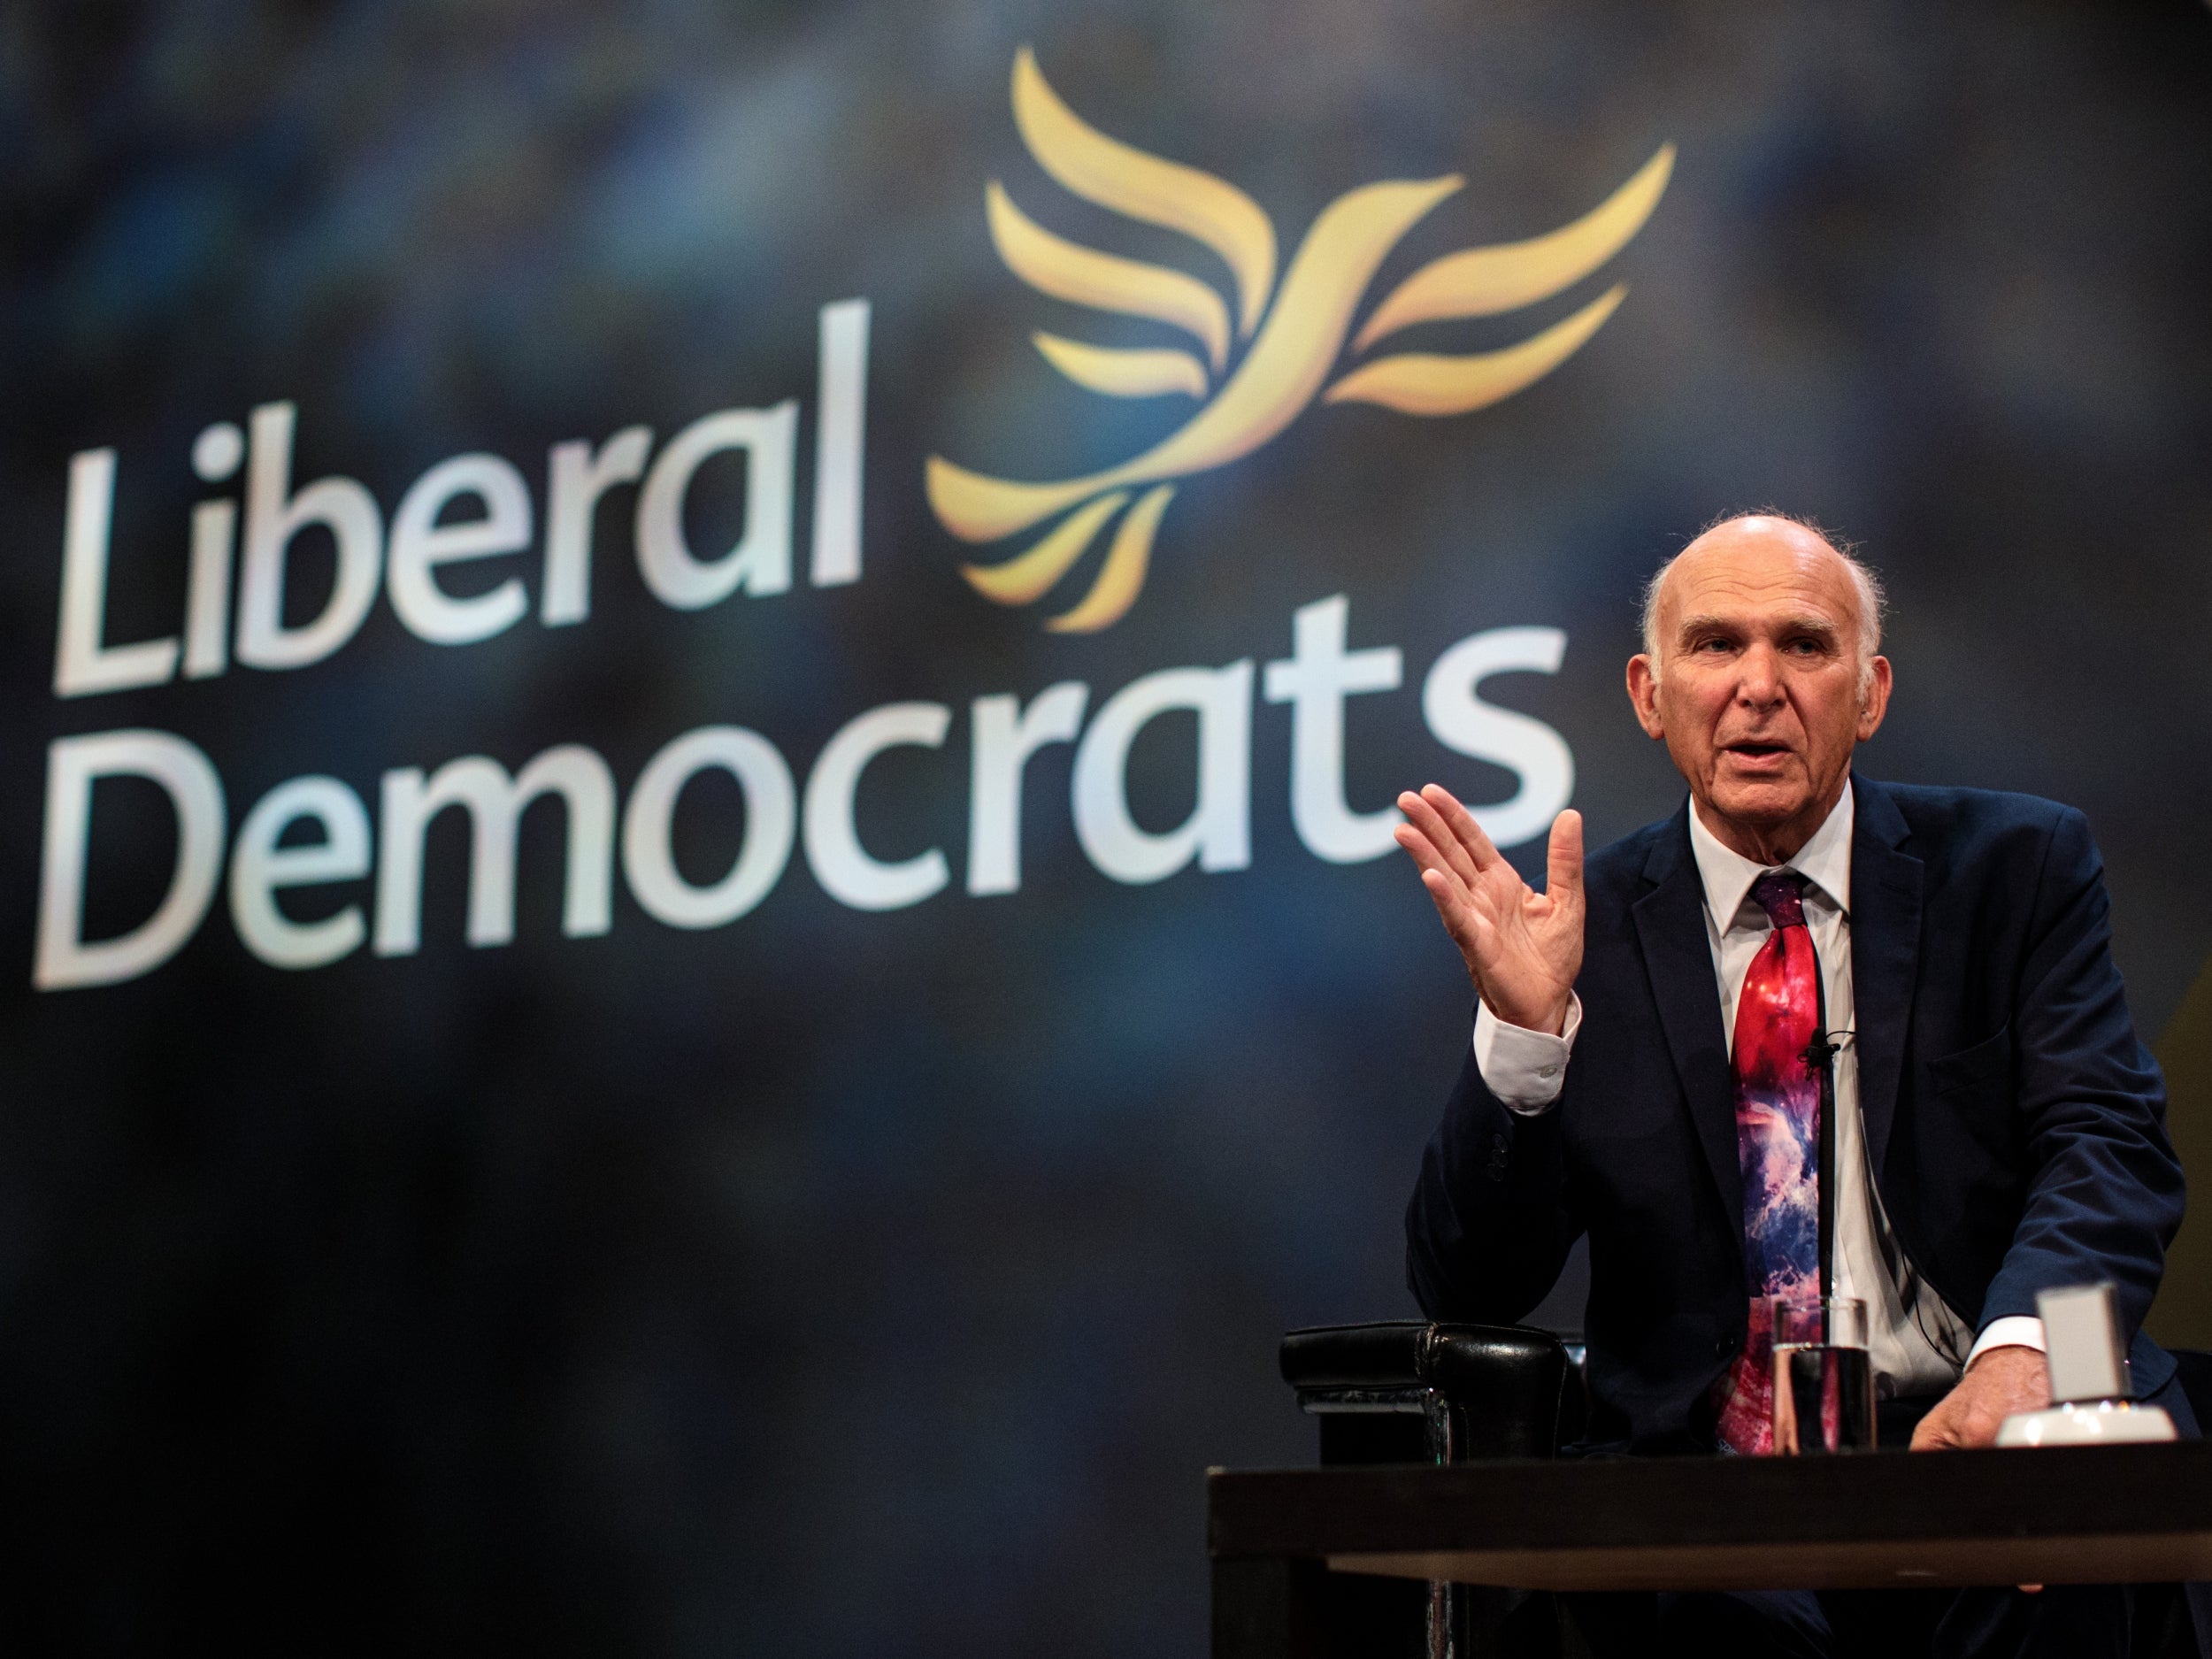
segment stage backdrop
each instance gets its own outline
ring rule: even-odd
[[[803,1655],[1198,1654],[1204,1640],[1201,1471],[1311,1455],[1273,1360],[1286,1326],[1404,1315],[1400,1209],[1467,1036],[1468,987],[1389,831],[1394,792],[1433,778],[1465,794],[1532,865],[1548,818],[1571,801],[1600,843],[1676,807],[1681,788],[1621,694],[1640,579],[1715,511],[1770,502],[1853,535],[1891,585],[1898,692],[1870,774],[2041,792],[2086,810],[2108,860],[2118,953],[2147,1040],[2168,1031],[2210,949],[2212,18],[2194,4],[1786,6],[1480,3],[664,4],[50,6],[0,24],[0,1433],[5,1443],[7,1633],[50,1651],[279,1636],[297,1650]],[[2212,993],[2175,1030],[2177,1136],[2212,1178]],[[2195,1223],[2154,1328],[2212,1339],[2212,1257]]]

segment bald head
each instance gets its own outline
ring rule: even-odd
[[[1863,688],[1880,645],[1887,598],[1877,574],[1816,523],[1770,510],[1725,516],[1711,523],[1652,575],[1642,595],[1641,629],[1644,651],[1657,670],[1663,667],[1666,642],[1660,629],[1663,604],[1678,570],[1713,561],[1782,557],[1815,569],[1832,561],[1850,585],[1855,620],[1855,654]]]

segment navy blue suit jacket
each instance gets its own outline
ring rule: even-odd
[[[2109,949],[2108,902],[2087,823],[2078,810],[2025,795],[1878,784],[1856,778],[1850,913],[1861,1110],[1876,1187],[1905,1252],[1949,1306],[1978,1328],[2003,1315],[2034,1315],[2040,1287],[2114,1280],[2140,1393],[2165,1384],[2173,1361],[2139,1334],[2183,1210],[2183,1175],[2165,1131],[2163,1079],[2136,1034]],[[1517,1117],[1490,1094],[1470,1056],[1427,1153],[1408,1215],[1409,1283],[1431,1318],[1517,1321],[1549,1291],[1576,1237],[1589,1235],[1591,1286],[1586,1320],[1594,1439],[1657,1452],[1712,1444],[1709,1389],[1747,1334],[1740,1187],[1729,1056],[1686,808],[1589,857],[1585,959],[1577,987],[1585,1014],[1559,1102],[1543,1116]]]

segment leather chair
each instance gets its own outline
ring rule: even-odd
[[[1317,1418],[1321,1463],[1451,1463],[1503,1458],[1548,1458],[1580,1432],[1587,1414],[1578,1350],[1553,1333],[1532,1328],[1402,1321],[1306,1329],[1291,1333],[1281,1341],[1280,1369],[1303,1410]],[[1346,1577],[1331,1580],[1324,1619],[1330,1654],[1448,1659],[1475,1650],[1547,1659],[1561,1652],[1562,1633],[1549,1596],[1435,1582],[1427,1584]]]
[[[1525,1327],[1392,1322],[1310,1328],[1288,1333],[1280,1345],[1280,1369],[1304,1410],[1319,1419],[1321,1463],[1452,1462],[1510,1457],[1549,1458],[1558,1449],[1563,1417],[1584,1414],[1563,1412],[1571,1372],[1579,1396],[1579,1357],[1554,1333]]]

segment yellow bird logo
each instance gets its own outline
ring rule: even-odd
[[[1246,194],[1218,176],[1148,154],[1092,128],[1060,100],[1025,46],[1014,60],[1010,101],[1022,140],[1046,173],[1070,192],[1119,214],[1183,234],[1220,256],[1234,280],[1233,296],[1178,269],[1103,253],[1063,238],[1030,219],[995,179],[985,192],[990,233],[998,255],[1017,277],[1051,298],[1171,325],[1188,334],[1198,349],[1105,348],[1039,331],[1033,342],[1055,370],[1087,390],[1117,397],[1191,396],[1202,405],[1186,425],[1141,455],[1100,472],[1056,482],[1025,483],[983,475],[933,455],[925,465],[927,498],[941,526],[968,543],[997,542],[1059,518],[1035,543],[997,564],[964,565],[964,577],[988,599],[1009,605],[1034,603],[1058,585],[1110,526],[1112,540],[1087,594],[1044,626],[1064,634],[1096,633],[1124,617],[1143,589],[1156,529],[1180,479],[1231,463],[1270,442],[1313,401],[1373,403],[1416,416],[1460,415],[1497,403],[1539,380],[1576,351],[1610,316],[1627,291],[1621,284],[1551,326],[1503,349],[1465,355],[1408,353],[1370,358],[1328,383],[1366,288],[1385,258],[1419,219],[1464,184],[1462,176],[1377,182],[1346,193],[1322,211],[1278,280],[1276,234],[1268,215]],[[1639,233],[1667,187],[1675,151],[1669,143],[1594,211],[1559,230],[1527,241],[1460,250],[1423,265],[1378,303],[1349,340],[1351,356],[1412,325],[1508,313],[1556,295],[1602,265]]]

